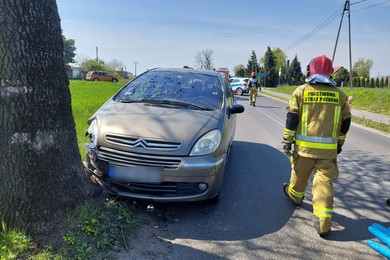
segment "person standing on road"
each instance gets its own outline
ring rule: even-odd
[[[294,204],[298,205],[302,203],[311,172],[315,171],[312,188],[313,220],[314,228],[321,237],[325,237],[331,230],[334,192],[333,187],[333,182],[338,176],[337,155],[341,152],[351,121],[351,115],[346,94],[336,86],[335,82],[329,78],[333,71],[331,60],[324,55],[312,59],[307,67],[307,74],[306,83],[295,90],[288,103],[286,124],[283,137],[283,148],[286,153],[291,154],[291,147],[294,142],[294,149],[292,155],[292,166],[290,182],[283,185],[283,192]]]
[[[254,72],[251,73],[251,77],[248,81],[249,91],[249,103],[255,107],[256,105],[255,106],[257,95],[258,85],[256,77],[256,73]]]

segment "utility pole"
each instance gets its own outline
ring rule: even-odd
[[[353,88],[352,79],[352,65],[351,46],[351,32],[350,13],[350,1],[348,0],[346,0],[344,4],[343,12],[342,14],[340,23],[336,39],[334,50],[332,58],[332,64],[333,64],[336,51],[339,37],[342,24],[345,12],[346,11],[348,11],[348,21],[349,39],[349,54],[350,76],[349,80],[350,82],[350,86],[351,90]]]
[[[99,61],[98,56],[98,46],[96,46],[96,61]]]
[[[346,6],[348,2],[348,19],[349,35],[349,54],[350,70],[350,86],[351,90],[353,88],[352,79],[352,65],[351,48],[351,31],[350,14],[350,4],[349,0],[346,0]]]
[[[135,74],[134,72],[136,78],[137,74],[137,66],[138,62],[136,61],[134,62],[135,68]]]

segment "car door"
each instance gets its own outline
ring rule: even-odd
[[[106,81],[111,81],[111,77],[109,73],[105,72],[103,72],[103,80]]]
[[[230,113],[230,109],[232,108],[235,103],[234,95],[231,87],[229,82],[225,80],[224,81],[224,86],[225,106],[225,113],[224,117],[225,123],[224,130],[225,128],[225,133],[228,138],[227,137],[228,146],[230,146],[234,138],[236,125],[236,115]]]

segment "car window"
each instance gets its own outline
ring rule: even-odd
[[[224,81],[224,85],[226,98],[227,105],[230,107],[233,104],[234,100],[234,95],[232,91],[232,89],[229,83],[230,82]]]
[[[119,92],[115,95],[114,100],[122,102],[132,102],[144,100],[152,100],[171,101],[184,102],[197,105],[209,109],[218,109],[221,107],[223,94],[222,89],[223,84],[218,77],[214,75],[189,72],[165,71],[149,71],[130,82]]]

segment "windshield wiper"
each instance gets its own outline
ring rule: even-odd
[[[124,103],[155,103],[156,100],[143,99],[137,100],[131,100],[121,99],[117,99],[113,101]]]
[[[194,109],[199,110],[211,110],[211,109],[204,107],[191,103],[176,101],[168,100],[148,100],[148,103],[151,101],[150,103],[155,104],[161,105],[165,105],[181,107]]]
[[[126,103],[144,103],[156,105],[169,106],[174,106],[188,108],[199,110],[212,110],[212,109],[204,107],[191,103],[182,102],[178,101],[166,100],[143,99],[139,100],[116,100],[117,102]]]

